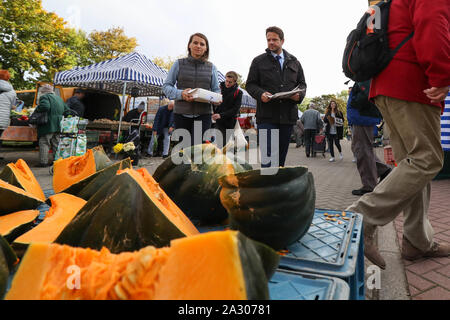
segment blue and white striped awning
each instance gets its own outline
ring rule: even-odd
[[[241,105],[247,107],[256,108],[257,106],[257,101],[252,97],[251,97],[247,91],[241,88],[239,89],[242,90],[243,94]],[[218,77],[219,83],[225,81],[225,77],[219,70],[218,72]]]
[[[167,76],[167,71],[159,67],[143,55],[135,52],[130,54],[84,67],[78,67],[71,70],[56,73],[54,80],[54,85],[88,88],[110,92],[122,95],[125,82],[127,83],[126,94],[132,95],[132,91],[136,97],[149,96],[162,96],[162,86]]]
[[[441,119],[441,128],[442,146],[445,152],[446,151],[450,151],[450,95],[449,93],[445,102],[445,107],[444,112]]]

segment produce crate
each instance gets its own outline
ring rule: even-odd
[[[269,282],[269,294],[271,300],[348,300],[349,298],[350,289],[347,283],[343,280],[337,278],[314,275],[278,269]]]
[[[341,211],[337,211],[317,209],[311,226],[307,234],[295,244],[291,246],[281,253],[283,255],[280,261],[280,269],[292,270],[310,274],[339,278],[347,282],[350,288],[350,300],[365,300],[365,295],[364,260],[362,234],[362,215],[347,212],[346,216],[347,220],[335,217],[337,221],[328,221],[324,214],[335,215],[342,215]],[[219,226],[209,227],[201,226],[197,228],[201,233],[208,232],[219,231],[228,228],[228,226]]]
[[[364,260],[362,234],[363,230],[362,225],[363,220],[362,215],[347,212],[346,215],[347,220],[342,219],[342,212],[327,210],[316,210],[312,224],[307,234],[295,244],[290,246],[280,260],[280,268],[314,274],[318,274],[326,276],[339,278],[345,280],[350,287],[350,300],[365,300],[365,295]],[[330,216],[334,216],[335,221],[326,220]]]

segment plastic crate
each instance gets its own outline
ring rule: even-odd
[[[280,261],[280,268],[284,269],[297,271],[310,274],[320,275],[338,278],[347,282],[350,288],[350,300],[365,300],[365,295],[364,260],[362,234],[363,230],[362,225],[363,220],[362,215],[348,212],[346,217],[350,220],[344,220],[338,217],[336,222],[326,220],[325,212],[331,215],[342,215],[342,211],[316,209],[315,215],[311,226],[306,235],[295,244],[289,247],[283,255]],[[201,233],[225,230],[229,226],[201,226],[197,228]]]
[[[87,132],[86,130],[87,142],[87,143],[91,144],[100,142],[99,141],[100,133],[99,131],[92,130],[88,130]]]
[[[364,250],[362,238],[363,229],[362,224],[363,219],[361,215],[347,212],[346,216],[347,220],[335,217],[336,221],[330,221],[326,219],[330,216],[342,215],[342,211],[322,210],[316,210],[312,224],[307,234],[295,244],[287,248],[287,253],[280,259],[280,268],[298,271],[305,273],[318,274],[326,276],[339,278],[346,281],[350,288],[350,300],[365,300],[364,255]]]
[[[347,283],[341,279],[301,273],[278,269],[269,282],[269,294],[271,300],[348,300],[349,298],[350,289]]]

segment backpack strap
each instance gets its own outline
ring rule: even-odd
[[[401,47],[414,36],[414,31],[406,37],[395,49],[391,51],[391,57],[394,57]]]

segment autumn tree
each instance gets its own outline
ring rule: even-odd
[[[90,33],[88,37],[90,53],[90,58],[93,63],[96,63],[115,58],[127,54],[132,53],[138,45],[136,38],[126,36],[123,28],[118,27],[114,27],[104,31],[94,31]]]
[[[0,50],[0,67],[9,70],[12,76],[11,82],[16,89],[24,89],[34,86],[35,80],[52,80],[55,72],[70,68],[82,60],[80,46],[87,41],[83,34],[67,27],[65,21],[54,13],[45,11],[42,6],[41,0],[3,0],[0,9],[0,39],[1,43]]]

